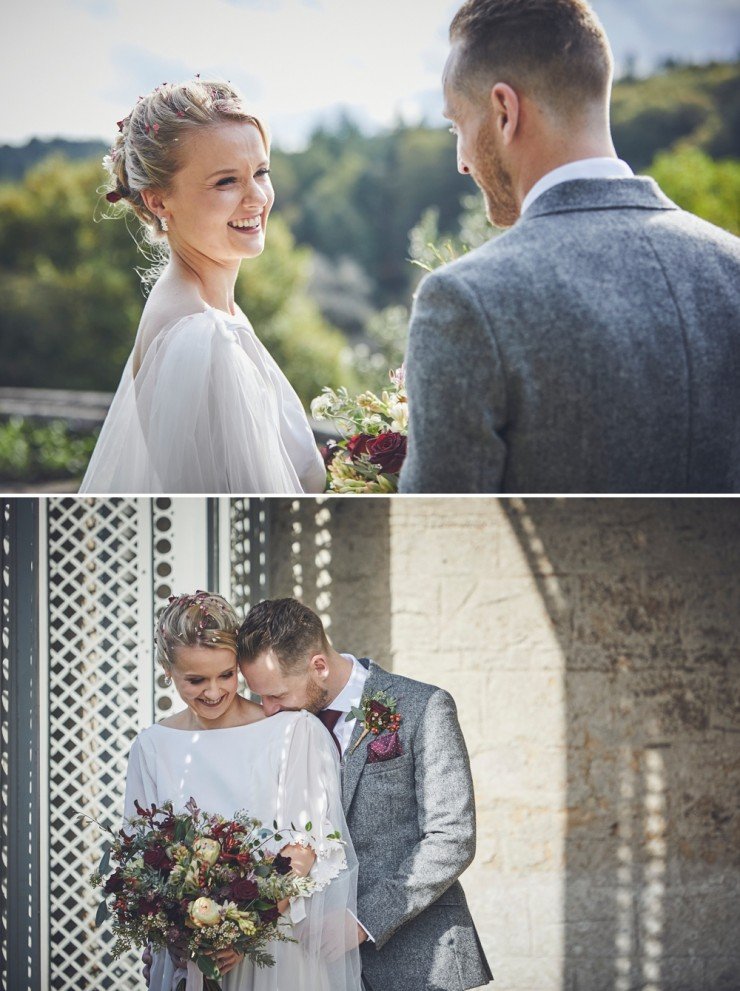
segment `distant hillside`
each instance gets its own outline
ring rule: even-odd
[[[658,152],[672,148],[679,142],[697,147],[714,158],[740,158],[740,61],[699,66],[667,64],[661,72],[646,79],[622,79],[614,87],[611,112],[614,141],[618,154],[637,170],[646,169]]]
[[[71,160],[80,160],[96,157],[102,157],[108,149],[102,141],[72,141],[60,138],[47,140],[34,139],[22,146],[0,145],[0,181],[14,181],[22,178],[28,170],[52,154],[59,153]]]

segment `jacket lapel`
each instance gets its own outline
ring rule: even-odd
[[[367,760],[367,737],[360,746],[354,749],[363,731],[363,725],[357,720],[353,730],[349,744],[342,758],[341,766],[342,770],[342,793],[345,816],[347,815],[363,770]],[[363,697],[387,688],[389,680],[385,671],[373,662],[369,661],[369,674],[363,690]]]

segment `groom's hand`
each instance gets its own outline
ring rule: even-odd
[[[366,931],[358,922],[357,927],[358,945],[362,944],[369,937]]]

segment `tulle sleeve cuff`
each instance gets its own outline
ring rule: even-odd
[[[313,883],[311,894],[321,891],[347,867],[345,844],[340,838],[328,838],[336,832],[329,822],[324,822],[323,835],[317,837],[314,833],[300,832],[292,837],[291,842],[313,850],[316,855],[316,859],[309,873],[309,877]],[[291,898],[288,914],[292,923],[296,924],[306,917],[305,899],[311,895]]]

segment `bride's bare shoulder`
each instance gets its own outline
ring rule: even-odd
[[[267,718],[264,710],[261,705],[247,699],[243,699],[241,703],[241,716],[245,724],[261,721]]]

